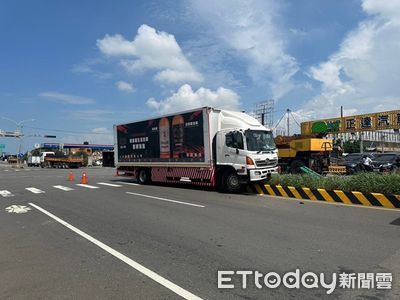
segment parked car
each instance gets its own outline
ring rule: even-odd
[[[360,172],[365,170],[362,164],[364,154],[365,155],[369,156],[373,161],[375,156],[371,153],[367,154],[368,153],[351,153],[343,157],[342,163],[338,163],[341,165],[346,166],[346,173],[349,174],[353,174],[357,172]]]
[[[400,153],[381,153],[383,154],[378,154],[374,156],[373,161],[373,167],[374,171],[384,172],[388,172],[397,171],[400,167]]]

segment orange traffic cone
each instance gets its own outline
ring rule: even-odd
[[[74,176],[72,172],[69,172],[68,181],[72,181],[70,182],[74,181]]]
[[[81,180],[81,184],[87,184],[88,182],[88,181],[87,177],[86,172],[83,172]]]

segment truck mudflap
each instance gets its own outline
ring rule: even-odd
[[[250,181],[260,181],[268,178],[271,174],[275,174],[278,173],[278,168],[277,166],[272,168],[258,169],[250,169],[249,172],[249,177]]]

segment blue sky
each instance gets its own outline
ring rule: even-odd
[[[2,2],[0,6],[0,39],[1,43],[0,70],[0,116],[19,121],[34,118],[34,122],[25,123],[25,134],[57,134],[57,142],[71,142],[112,143],[112,124],[141,119],[168,112],[206,105],[251,111],[255,102],[275,98],[276,121],[287,107],[292,109],[299,120],[336,116],[342,104],[347,114],[399,109],[400,49],[400,0],[362,0],[242,1],[228,0],[178,1],[14,1]],[[13,139],[0,138],[0,143],[7,143],[7,152],[15,152],[16,143]],[[30,148],[34,143],[47,141],[41,138],[25,138],[24,149]],[[13,123],[0,118],[0,130],[14,130]]]

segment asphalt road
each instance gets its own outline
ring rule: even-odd
[[[351,298],[400,299],[400,211],[332,205],[320,202],[286,200],[267,196],[222,194],[216,191],[156,185],[140,186],[114,176],[114,170],[106,168],[86,168],[91,188],[76,185],[83,170],[74,170],[75,182],[67,181],[69,170],[31,168],[18,171],[0,163],[0,299],[179,299],[182,295],[188,298],[221,299],[312,299],[316,298],[339,299]],[[247,270],[283,274],[297,269],[318,273],[323,272],[329,278],[334,273],[384,272],[393,274],[392,290],[364,289],[347,290],[338,288],[328,296],[325,288],[307,289],[303,287],[299,289],[255,287],[253,277],[249,277],[248,287],[242,290],[239,276],[233,276],[234,289],[217,289],[217,270]],[[27,213],[7,212],[13,204],[28,207]]]

